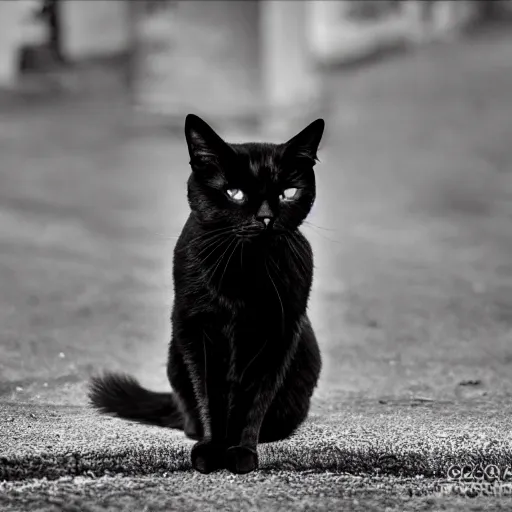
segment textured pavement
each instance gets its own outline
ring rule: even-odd
[[[1,405],[0,480],[0,503],[2,510],[21,509],[54,510],[140,510],[144,505],[150,510],[190,510],[199,509],[254,510],[272,509],[327,510],[339,505],[352,510],[379,510],[386,502],[405,511],[423,505],[427,508],[453,503],[454,510],[458,510],[457,493],[474,492],[476,476],[465,482],[454,478],[453,467],[486,468],[494,465],[500,473],[495,480],[488,478],[488,484],[506,501],[512,492],[512,475],[502,473],[507,467],[512,469],[512,406],[478,400],[440,403],[417,400],[403,401],[338,401],[332,396],[324,402],[317,400],[308,422],[290,440],[259,446],[260,470],[254,475],[236,476],[222,470],[206,477],[190,470],[189,451],[193,443],[177,431],[134,424],[107,417],[100,418],[81,407],[47,407],[6,403]]]
[[[505,497],[468,499],[440,496],[451,463],[511,465],[510,413],[512,390],[512,202],[510,123],[512,116],[512,39],[502,36],[425,49],[346,74],[333,72],[327,83],[333,98],[318,172],[318,203],[304,231],[314,246],[317,267],[310,311],[324,354],[325,367],[310,420],[292,440],[261,447],[262,472],[238,478],[223,472],[205,478],[188,470],[189,441],[174,432],[94,416],[85,406],[84,383],[90,374],[105,369],[131,371],[146,385],[165,390],[165,354],[170,332],[168,317],[172,298],[171,259],[173,244],[186,217],[185,184],[188,171],[186,149],[180,134],[162,132],[145,135],[129,126],[126,109],[116,97],[89,103],[6,109],[0,117],[0,451],[0,510],[186,510],[203,509],[248,510],[268,509],[331,510],[336,507],[358,510],[455,510],[506,509],[511,502]]]
[[[337,402],[334,395],[326,404],[317,404],[318,412],[312,413],[308,421],[295,436],[285,441],[260,445],[261,469],[287,469],[297,471],[334,471],[355,474],[385,474],[399,476],[448,478],[450,465],[512,466],[512,406],[478,400],[453,403],[433,403],[416,400],[384,403],[354,400]],[[9,481],[45,477],[52,479],[63,476],[100,476],[119,473],[132,476],[144,476],[190,469],[189,450],[193,443],[179,431],[139,425],[107,417],[98,418],[95,414],[80,407],[44,407],[32,405],[2,404],[1,428],[4,435],[0,445],[2,456],[1,478]]]

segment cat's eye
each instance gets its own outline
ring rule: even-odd
[[[230,198],[236,202],[242,202],[245,198],[245,194],[239,189],[228,189],[226,192]]]
[[[284,190],[280,196],[281,201],[288,201],[294,199],[297,194],[298,190],[297,188],[289,188]]]

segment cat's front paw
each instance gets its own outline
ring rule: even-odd
[[[219,469],[223,469],[223,460],[225,447],[219,444],[208,441],[198,441],[193,447],[191,453],[191,460],[193,468],[202,473],[206,474]]]
[[[227,449],[225,456],[226,464],[226,468],[233,473],[240,474],[248,473],[257,469],[259,464],[258,459],[258,455],[256,449],[248,446],[238,445],[240,446],[233,446]]]

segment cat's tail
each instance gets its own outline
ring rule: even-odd
[[[177,405],[176,397],[171,393],[154,392],[143,388],[135,378],[124,374],[108,373],[100,377],[93,377],[89,384],[88,395],[91,405],[102,413],[117,416],[121,418],[142,423],[171,428],[184,429],[184,418]]]

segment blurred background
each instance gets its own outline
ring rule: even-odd
[[[186,186],[189,170],[183,127],[185,115],[192,112],[201,116],[228,140],[285,141],[319,116],[328,124],[317,168],[318,198],[304,230],[315,250],[317,272],[309,310],[326,361],[318,395],[337,393],[375,397],[417,397],[429,400],[462,396],[510,396],[512,386],[512,1],[419,0],[335,1],[3,0],[0,4],[0,398],[42,402],[84,403],[83,384],[89,374],[106,369],[134,372],[145,385],[166,390],[165,368],[172,299],[172,250],[187,215]]]

